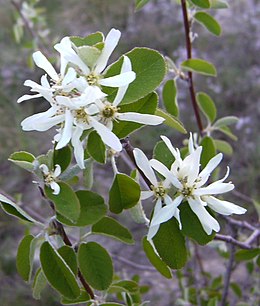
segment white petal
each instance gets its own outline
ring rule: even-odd
[[[84,153],[83,144],[80,140],[81,134],[82,136],[83,130],[80,128],[78,127],[74,130],[71,141],[72,145],[74,148],[74,155],[77,163],[81,169],[83,169],[85,168],[84,161]]]
[[[210,196],[206,197],[205,198],[206,203],[207,201],[209,207],[218,213],[223,215],[238,214],[244,214],[247,210],[244,208],[227,201],[220,200],[214,197]]]
[[[119,120],[135,122],[142,124],[151,125],[157,125],[162,123],[165,119],[161,117],[154,115],[146,114],[142,114],[134,112],[128,112],[124,113],[120,113],[116,116]]]
[[[201,203],[191,198],[188,198],[188,202],[192,210],[197,216],[205,232],[209,235],[212,233],[212,229],[213,230],[217,232],[221,229],[220,228],[219,224],[216,219],[213,218],[205,208],[204,206],[200,204]]]
[[[190,154],[194,152],[194,149],[193,136],[191,132],[190,135],[188,145],[189,152]]]
[[[150,241],[151,241],[151,239],[155,236],[158,231],[160,227],[160,224],[156,225],[151,226],[150,224],[147,236],[147,240]]]
[[[68,63],[68,61],[62,56],[60,56],[60,73],[62,77],[64,77]]]
[[[105,144],[113,149],[118,152],[120,152],[122,149],[122,145],[118,137],[105,126],[97,121],[91,117],[91,124],[100,136],[102,140]]]
[[[27,94],[22,96],[17,100],[17,103],[20,103],[26,100],[28,100],[36,98],[42,97],[42,94],[28,95]]]
[[[141,198],[140,196],[141,200],[144,200],[149,198],[153,196],[154,195],[153,191],[141,191]]]
[[[47,73],[53,80],[58,81],[59,79],[59,77],[57,73],[53,67],[44,55],[39,51],[38,51],[34,53],[33,54],[33,59],[36,65],[40,68],[47,72]]]
[[[58,195],[60,192],[60,187],[57,183],[53,181],[53,182],[50,183],[50,186],[53,191],[54,196],[55,195]]]
[[[192,185],[198,177],[200,168],[200,158],[202,150],[202,147],[200,146],[189,155],[183,160],[183,167],[180,171],[180,174],[183,170],[182,176],[184,173],[185,177],[187,174],[188,184],[188,185]]]
[[[218,154],[212,158],[210,160],[204,169],[200,172],[199,176],[201,179],[201,181],[197,183],[197,187],[199,187],[205,184],[209,177],[212,172],[218,166],[221,161],[223,157],[223,155],[224,154],[220,153]]]
[[[54,176],[57,177],[61,174],[61,168],[59,164],[57,164],[55,165]]]
[[[104,86],[113,87],[118,87],[125,86],[132,82],[135,78],[136,76],[135,72],[131,71],[130,72],[126,72],[118,75],[102,79],[100,79],[99,84]]]
[[[56,146],[57,151],[58,150],[66,146],[69,142],[72,136],[73,120],[74,119],[72,115],[70,110],[66,110],[65,117],[65,122],[64,127],[61,131],[61,137],[59,141]]]
[[[215,182],[205,187],[199,188],[193,191],[194,195],[202,196],[203,195],[212,195],[225,193],[230,191],[234,189],[234,185],[231,183],[223,183]]]
[[[167,167],[163,164],[157,160],[155,159],[151,159],[149,163],[155,170],[161,174],[166,178],[177,188],[182,188],[182,184],[179,181]]]
[[[133,151],[133,152],[137,166],[139,167],[144,174],[150,181],[153,185],[153,186],[157,186],[158,184],[155,174],[149,163],[149,161],[146,156],[140,149],[136,148]]]
[[[42,170],[41,171],[46,175],[49,174],[50,171],[49,170],[47,166],[48,165],[42,164],[38,167]]]
[[[75,69],[74,69],[70,67],[67,72],[65,76],[62,81],[62,86],[64,86],[68,84],[73,81],[76,77],[77,73],[76,73]]]
[[[114,50],[117,45],[121,35],[121,33],[120,31],[115,29],[111,29],[106,38],[104,43],[104,47],[100,56],[97,61],[96,67],[95,68],[95,72],[100,73],[104,70],[107,65],[108,60],[110,56]]]
[[[161,136],[161,138],[164,142],[168,148],[175,158],[177,160],[181,159],[180,158],[180,154],[178,154],[178,152],[172,145],[170,140],[165,136]]]
[[[116,106],[121,102],[128,88],[128,83],[127,85],[119,87],[118,91],[117,92],[116,96],[113,102],[113,105]],[[121,73],[128,72],[128,71],[132,71],[132,67],[130,59],[126,56],[124,56],[123,62],[121,70]]]
[[[165,206],[161,208],[155,216],[154,214],[151,224],[151,226],[154,226],[165,222],[171,219],[175,214],[175,212],[178,206],[182,201],[183,197],[184,196],[180,195],[172,201],[172,204],[168,205]]]

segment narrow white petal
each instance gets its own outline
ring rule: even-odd
[[[107,65],[108,60],[110,56],[116,47],[120,38],[121,34],[121,32],[120,31],[115,29],[111,29],[106,38],[104,43],[104,47],[100,56],[97,61],[95,69],[95,72],[100,73],[104,70]]]
[[[183,198],[182,194],[172,201],[172,204],[164,206],[158,211],[156,215],[154,215],[152,220],[151,225],[152,226],[158,225],[167,221],[171,219],[175,214],[175,212],[178,206],[181,202]]]
[[[22,96],[17,100],[17,103],[20,103],[26,100],[34,99],[37,98],[42,97],[42,94],[28,95],[27,94]]]
[[[133,151],[133,152],[135,159],[137,165],[154,186],[157,186],[158,184],[155,174],[149,163],[149,161],[146,156],[140,149],[136,148]]]
[[[234,189],[234,185],[231,183],[225,183],[215,182],[205,187],[199,188],[193,191],[194,195],[202,196],[203,195],[212,195],[225,193],[230,191]]]
[[[152,239],[157,233],[160,227],[160,224],[156,225],[151,226],[150,224],[147,236],[147,240],[149,241],[153,240]]]
[[[213,230],[217,232],[221,229],[220,228],[219,224],[216,219],[213,218],[206,209],[206,208],[197,201],[191,198],[188,198],[188,202],[192,210],[197,216],[205,232],[209,235],[212,233],[212,229]]]
[[[69,142],[72,136],[73,123],[73,119],[74,119],[72,115],[70,110],[66,110],[65,117],[65,122],[64,127],[61,131],[61,137],[59,141],[56,146],[57,151],[58,150],[66,146]]]
[[[155,159],[153,159],[149,161],[150,165],[158,172],[164,176],[166,178],[177,188],[182,188],[182,184],[180,182],[166,166],[157,160]]]
[[[161,136],[161,138],[164,142],[168,148],[175,158],[177,160],[179,160],[180,156],[178,153],[178,152],[172,145],[170,140],[165,136]]]
[[[50,186],[53,191],[54,196],[55,195],[58,195],[60,192],[60,187],[57,183],[53,181],[53,182],[50,183]]]
[[[92,117],[91,120],[91,124],[100,136],[102,140],[105,144],[113,149],[118,152],[120,152],[122,149],[122,145],[118,137],[105,126],[97,121]]]
[[[121,74],[106,78],[100,80],[99,83],[101,85],[111,87],[118,87],[125,86],[129,84],[134,80],[136,76],[135,72],[131,71],[129,71]]]
[[[184,172],[187,171],[186,173],[188,180],[188,184],[191,185],[193,184],[198,177],[200,168],[200,158],[202,150],[202,147],[200,146],[189,155],[183,160],[183,170]]]
[[[60,73],[62,77],[64,77],[68,63],[68,61],[62,56],[60,56]]]
[[[119,87],[118,91],[117,92],[116,96],[113,102],[113,105],[116,106],[121,102],[127,90],[129,85],[127,83],[127,85]],[[121,73],[126,73],[124,72],[132,71],[132,67],[130,59],[126,56],[124,56],[123,62],[121,70]]]
[[[247,210],[244,208],[227,201],[221,200],[218,199],[212,196],[207,196],[209,197],[205,197],[205,201],[207,202],[209,207],[218,213],[223,215],[238,214],[244,214]]]
[[[80,128],[78,127],[74,130],[71,141],[72,145],[74,148],[74,153],[75,159],[80,168],[83,169],[85,168],[84,161],[84,153],[83,144],[80,140],[81,134],[82,136],[83,130]]]
[[[75,79],[77,74],[75,70],[76,69],[74,69],[71,67],[70,67],[67,72],[62,81],[62,86],[64,86],[70,83]]]
[[[49,170],[47,166],[48,165],[42,164],[38,167],[42,170],[41,171],[46,175],[49,174]]]
[[[57,177],[61,174],[61,168],[59,164],[57,164],[55,165],[54,176]]]
[[[151,191],[147,191],[149,190],[145,191],[141,191],[141,198],[140,196],[141,200],[143,200],[147,199],[153,196],[155,194]]]
[[[142,114],[134,112],[128,112],[124,113],[119,113],[117,117],[119,120],[135,122],[142,124],[151,125],[157,125],[162,123],[165,119],[159,116],[147,114]]]
[[[194,152],[194,149],[193,136],[191,132],[190,135],[188,145],[189,152],[190,154]]]
[[[33,59],[36,65],[40,68],[47,72],[47,73],[53,80],[58,81],[59,79],[59,77],[57,73],[53,67],[44,55],[39,51],[38,51],[34,53],[33,54]]]

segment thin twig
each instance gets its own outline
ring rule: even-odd
[[[187,11],[186,0],[181,0],[182,11],[185,30],[186,46],[187,55],[187,59],[191,59],[192,57],[192,45],[190,35],[190,24]],[[203,126],[198,106],[196,99],[195,91],[193,81],[193,76],[192,72],[188,72],[188,83],[191,100],[195,115],[198,127],[201,134],[202,134],[203,130]]]
[[[116,255],[112,254],[112,256],[113,258],[122,262],[136,269],[141,270],[154,272],[157,271],[156,269],[150,266],[143,265],[135,263],[126,259],[126,258]]]
[[[228,223],[231,225],[238,227],[247,229],[253,231],[257,230],[257,227],[256,227],[252,225],[246,221],[242,221],[238,220],[228,217],[222,216],[222,218],[224,218],[227,222]]]
[[[241,242],[237,240],[231,236],[227,235],[216,234],[214,238],[214,240],[218,240],[226,242],[232,245],[234,245],[238,246],[243,249],[252,249],[252,246],[246,242]]]
[[[63,226],[59,221],[55,220],[53,223],[57,231],[57,232],[61,237],[66,246],[72,246],[72,244],[68,236],[67,235]],[[78,268],[78,276],[83,286],[88,294],[90,295],[91,299],[95,299],[94,293],[84,278],[80,270]],[[43,190],[39,185],[38,187],[43,198],[48,201],[48,202],[50,206],[54,211],[55,213],[55,207],[52,201],[48,200]]]
[[[249,244],[250,246],[259,236],[260,238],[260,230],[256,229],[246,241],[245,243]]]

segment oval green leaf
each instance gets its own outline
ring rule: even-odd
[[[182,61],[181,67],[186,70],[204,75],[216,77],[217,76],[217,72],[215,66],[211,63],[207,61],[201,59],[197,59],[193,58],[194,59],[189,59],[183,62]]]
[[[165,119],[163,123],[164,124],[180,132],[181,133],[186,134],[187,132],[182,123],[178,118],[166,113],[162,110],[158,108],[156,109],[155,115],[162,117]]]
[[[211,4],[211,8],[214,9],[225,9],[229,8],[229,5],[227,1],[223,0],[210,0]]]
[[[219,36],[221,35],[222,31],[220,24],[216,21],[216,19],[207,13],[205,12],[197,12],[194,16],[195,20],[204,26],[208,31],[214,35]]]
[[[178,117],[179,113],[179,111],[177,97],[178,92],[175,80],[168,80],[165,84],[163,88],[162,96],[163,98],[163,102],[167,112],[176,117]]]
[[[139,10],[146,5],[150,0],[135,0],[135,8],[137,12]]]
[[[85,303],[90,300],[90,296],[89,295],[85,290],[86,289],[82,290],[81,291],[81,292],[79,296],[75,299],[71,300],[72,299],[68,299],[64,297],[62,297],[61,302],[61,304],[66,305],[75,305]],[[90,306],[93,304],[91,303],[87,303],[86,305],[84,304],[86,306]]]
[[[57,195],[53,195],[53,190],[49,187],[45,186],[45,192],[47,197],[53,202],[55,206],[55,210],[60,214],[69,220],[73,223],[76,223],[79,217],[80,213],[80,203],[75,193],[71,187],[67,184],[63,182],[59,182],[60,189],[60,193]]]
[[[233,116],[227,116],[222,118],[221,118],[216,121],[214,125],[214,127],[220,129],[218,128],[222,128],[230,125],[236,124],[239,120],[237,117]]]
[[[196,95],[196,99],[199,106],[201,110],[208,120],[208,121],[212,123],[216,118],[217,114],[217,110],[215,104],[211,98],[210,96],[203,92],[198,92]]]
[[[75,276],[65,261],[51,245],[47,241],[42,244],[40,251],[40,259],[41,265],[43,272],[47,279],[50,285],[58,291],[62,295],[70,299],[76,299],[80,294],[80,289],[76,280]]]
[[[90,225],[95,223],[101,219],[106,214],[107,208],[104,202],[104,199],[98,194],[91,191],[84,190],[80,190],[76,192],[76,195],[79,201],[80,205],[80,214],[77,221],[73,223],[69,220],[61,215],[57,214],[57,218],[60,222],[65,224],[69,226],[75,226],[82,227]]]
[[[227,142],[222,140],[218,140],[214,139],[215,146],[217,150],[223,153],[228,155],[232,155],[233,153],[233,149],[231,145]]]
[[[260,255],[260,248],[253,248],[255,249],[247,250],[241,250],[237,252],[236,251],[235,258],[238,261],[245,261],[250,260],[254,258],[259,255]]]
[[[40,300],[41,296],[41,293],[46,286],[47,285],[47,281],[45,275],[43,273],[41,268],[39,268],[36,273],[33,284],[32,289],[33,287],[33,298],[37,300]]]
[[[96,131],[93,131],[89,134],[88,139],[87,146],[87,150],[91,157],[98,162],[104,164],[106,160],[106,147],[101,138]]]
[[[29,280],[31,268],[30,253],[31,244],[34,238],[35,237],[31,235],[27,235],[25,236],[24,236],[20,243],[18,248],[16,260],[16,264],[17,270],[21,277],[26,281],[28,281]]]
[[[148,241],[145,236],[143,239],[143,245],[144,251],[151,264],[155,267],[157,271],[163,275],[165,277],[169,279],[172,278],[172,274],[170,269],[168,267],[165,262],[161,260],[161,259],[156,253],[153,248],[153,247]]]
[[[70,164],[72,158],[72,154],[71,149],[69,146],[66,146],[61,149],[57,150],[54,150],[53,157],[53,165],[55,166],[56,164],[60,165],[61,169],[62,173],[63,172],[67,169]]]
[[[161,224],[159,230],[153,239],[154,244],[157,251],[162,260],[172,269],[179,269],[183,267],[186,263],[187,259],[187,252],[185,244],[185,239],[179,228],[179,226],[176,220],[173,218],[166,222]]]
[[[168,148],[164,142],[165,141],[160,141],[156,143],[156,144],[153,151],[153,158],[154,158],[161,162],[170,169],[171,166],[175,159],[173,155]]]
[[[109,287],[112,282],[113,276],[113,266],[111,258],[107,251],[100,245],[95,242],[87,242],[89,243],[84,243],[80,245],[78,252],[78,261],[80,270],[88,283],[94,288],[98,290],[105,290]]]
[[[134,242],[133,238],[130,232],[126,227],[122,226],[119,222],[114,219],[110,217],[104,217],[92,226],[92,232],[96,234],[103,234],[129,244],[133,244]]]
[[[201,155],[201,161],[200,159],[202,169],[205,167],[212,157],[213,158],[216,154],[216,149],[214,141],[211,137],[207,136],[203,138],[200,144],[203,148]]]
[[[8,160],[12,162],[18,166],[28,171],[33,172],[34,168],[35,168],[33,163],[35,159],[35,156],[25,151],[18,151],[20,152],[15,152],[9,156]]]
[[[210,8],[210,1],[208,0],[190,0],[193,4],[201,8],[207,9]]]
[[[60,256],[61,256],[74,274],[75,275],[77,275],[78,270],[77,263],[77,258],[74,250],[72,247],[65,245],[58,249],[58,252]]]

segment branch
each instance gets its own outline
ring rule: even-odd
[[[71,247],[72,245],[72,244],[68,236],[67,235],[63,226],[59,221],[55,220],[53,223],[55,228],[65,244],[66,245]],[[78,268],[78,276],[83,286],[88,294],[90,295],[91,299],[95,299],[94,293],[84,278],[80,270]],[[38,187],[43,198],[48,201],[48,202],[50,206],[53,210],[55,213],[55,208],[54,203],[47,199],[43,190],[39,185]]]
[[[241,242],[237,240],[231,236],[227,235],[216,234],[214,238],[214,240],[218,240],[226,242],[232,245],[234,245],[238,246],[243,249],[252,249],[252,247],[249,243],[245,242]]]
[[[195,91],[193,81],[193,77],[192,72],[188,72],[188,83],[191,100],[195,115],[198,127],[201,134],[202,134],[203,130],[203,126],[198,106],[196,99]],[[187,59],[191,59],[192,57],[192,45],[190,37],[190,23],[188,17],[187,7],[186,4],[186,0],[181,0],[182,11],[185,30],[186,46],[187,55]]]

